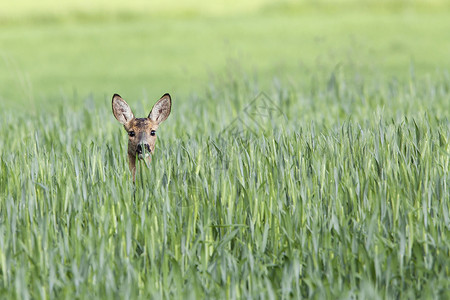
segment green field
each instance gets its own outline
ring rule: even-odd
[[[0,299],[254,299],[334,299],[449,299],[450,295],[450,4],[444,1],[357,1],[282,2],[256,1],[160,3],[137,1],[131,5],[116,0],[65,2],[19,0],[0,11]],[[156,150],[150,167],[138,166],[136,185],[132,183],[126,158],[127,134],[111,113],[111,96],[119,92],[140,118],[147,115],[154,102],[167,91],[172,95],[173,111],[158,131]]]
[[[83,5],[87,0],[80,1],[75,7],[61,5],[51,8],[50,0],[45,1],[37,8],[27,0],[17,0],[17,9],[13,4],[0,10],[0,79],[0,101],[8,107],[19,108],[25,105],[32,111],[44,104],[48,110],[64,97],[74,101],[92,97],[96,103],[106,104],[115,91],[129,99],[142,100],[147,96],[157,97],[167,91],[172,93],[175,98],[186,101],[191,94],[201,94],[210,84],[211,78],[227,72],[244,72],[250,76],[257,76],[261,89],[269,88],[274,78],[309,88],[312,76],[327,77],[338,68],[358,76],[389,80],[394,78],[408,79],[412,65],[420,76],[431,76],[447,71],[450,64],[450,23],[449,19],[450,5],[444,3],[425,6],[421,5],[388,6],[376,5],[371,1],[372,5],[357,5],[345,0],[342,5],[272,4],[259,1],[250,2],[248,9],[236,7],[243,12],[235,12],[227,5],[223,12],[211,4],[202,10],[197,4],[192,11],[182,7],[177,9],[161,5],[128,6],[112,0],[108,10]]]

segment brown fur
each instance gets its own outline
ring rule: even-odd
[[[169,94],[165,94],[155,104],[147,118],[136,118],[128,105],[118,94],[114,94],[112,101],[112,105],[113,113],[117,120],[122,124],[129,135],[128,148],[129,167],[133,177],[133,182],[135,182],[136,164],[136,156],[140,159],[145,159],[149,164],[151,161],[151,156],[154,152],[157,135],[158,134],[152,135],[152,131],[157,131],[160,123],[167,119],[171,111],[171,99]],[[139,145],[142,150],[140,154],[138,150]],[[150,150],[148,154],[147,150]]]

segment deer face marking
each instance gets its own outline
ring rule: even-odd
[[[131,120],[128,124],[124,125],[125,129],[128,133],[129,136],[128,153],[136,156],[140,159],[148,158],[149,160],[151,157],[150,155],[152,151],[154,151],[156,139],[156,130],[159,126],[155,124],[149,119],[147,118],[136,118]]]
[[[169,94],[165,94],[156,102],[147,118],[135,118],[128,104],[117,94],[115,94],[112,99],[112,107],[113,113],[117,120],[123,125],[129,136],[128,145],[128,150],[129,166],[133,176],[133,181],[135,181],[136,161],[136,157],[139,159],[145,159],[150,163],[152,154],[154,153],[156,138],[156,134],[159,124],[166,120],[171,111],[171,98]]]

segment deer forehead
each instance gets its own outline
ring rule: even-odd
[[[136,118],[132,120],[124,127],[128,131],[143,132],[147,131],[156,130],[158,126],[152,122],[149,118]]]

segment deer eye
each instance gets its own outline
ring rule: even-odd
[[[155,136],[156,135],[156,131],[155,130],[151,130],[151,134],[150,132],[151,136]]]
[[[135,132],[133,131],[129,131],[128,134],[130,137],[134,137],[135,136]]]

